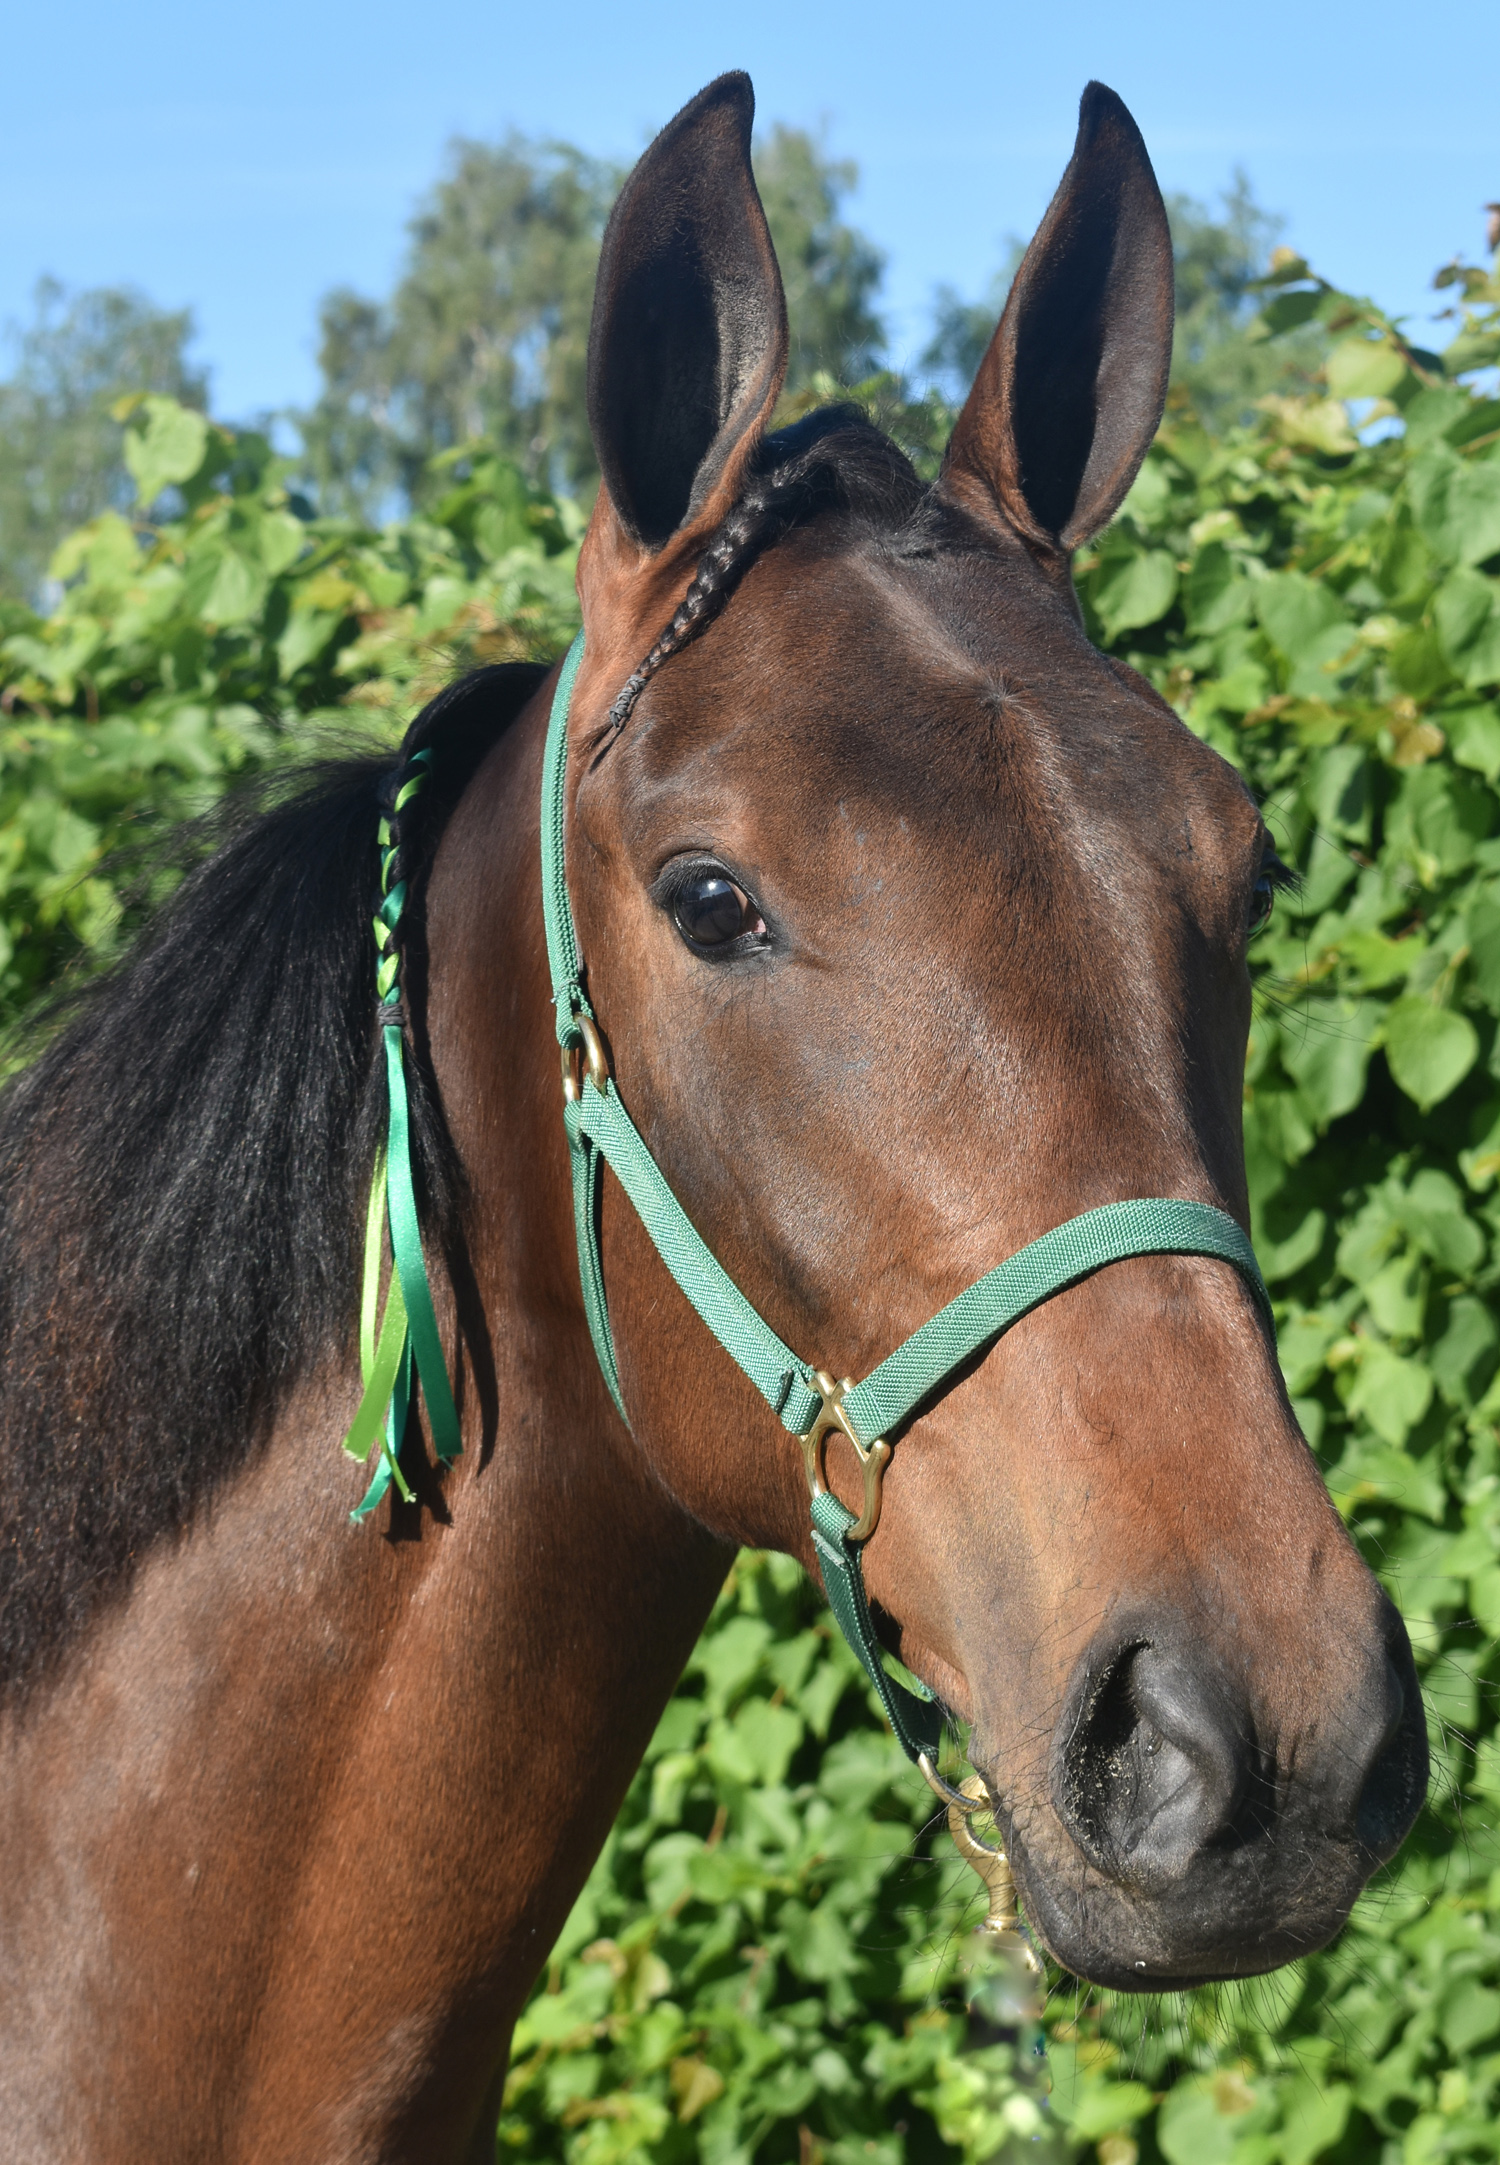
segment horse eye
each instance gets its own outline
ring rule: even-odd
[[[1249,931],[1254,932],[1264,925],[1271,915],[1277,889],[1288,885],[1294,875],[1274,850],[1268,850],[1262,861],[1261,870],[1251,897],[1248,916]]]
[[[689,876],[672,903],[672,916],[681,935],[691,947],[701,951],[718,950],[746,936],[763,936],[766,929],[757,909],[741,888],[721,872],[705,868]]]

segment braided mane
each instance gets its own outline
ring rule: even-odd
[[[741,495],[712,538],[674,616],[613,701],[608,719],[616,734],[623,729],[642,690],[661,665],[695,638],[720,614],[751,564],[795,525],[833,508],[851,512],[883,531],[907,522],[924,502],[927,491],[904,454],[854,406],[845,404],[819,409],[791,427],[764,438]]]

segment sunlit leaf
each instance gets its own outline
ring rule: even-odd
[[[1473,1024],[1463,1015],[1435,1007],[1420,997],[1406,997],[1394,1003],[1385,1020],[1384,1047],[1390,1070],[1401,1089],[1425,1111],[1449,1096],[1469,1071],[1478,1055],[1479,1043]]]

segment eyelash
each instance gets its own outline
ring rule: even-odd
[[[1276,893],[1296,889],[1299,882],[1297,873],[1281,859],[1275,849],[1268,845],[1263,856],[1252,898],[1251,934],[1261,930],[1271,917]],[[1253,903],[1262,893],[1266,889],[1265,907],[1258,914],[1254,914]]]

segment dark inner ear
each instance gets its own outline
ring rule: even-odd
[[[702,91],[656,139],[626,183],[609,222],[601,254],[589,351],[588,396],[590,423],[605,485],[621,521],[647,547],[663,544],[703,501],[733,449],[774,400],[785,367],[786,323],[780,278],[749,161],[753,98],[748,76],[732,73]]]
[[[1096,202],[1083,207],[1064,243],[1039,262],[1016,327],[1012,419],[1019,476],[1034,517],[1046,533],[1061,534],[1069,525],[1080,496],[1100,424],[1100,379],[1104,350],[1105,303],[1114,253],[1113,222]]]
[[[1068,551],[1107,521],[1123,498],[1160,422],[1171,357],[1174,285],[1171,241],[1164,208],[1140,133],[1118,96],[1093,82],[1084,92],[1074,156],[1016,276],[999,325],[954,432],[947,463],[984,481],[1008,519],[1032,540]]]

